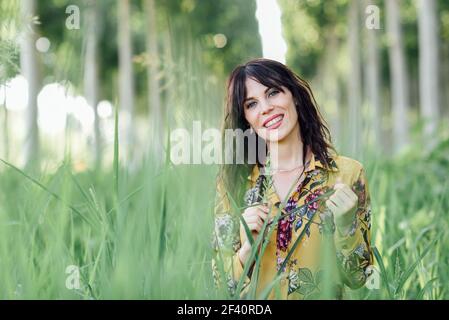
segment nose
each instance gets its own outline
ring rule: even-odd
[[[267,114],[273,110],[275,108],[272,105],[265,100],[266,101],[262,101],[261,104],[260,114],[263,115]]]

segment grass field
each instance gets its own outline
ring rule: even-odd
[[[40,173],[32,176],[2,161],[0,175],[0,298],[5,299],[108,299],[130,298],[145,299],[204,299],[227,298],[214,290],[210,264],[212,253],[210,243],[213,220],[214,179],[218,167],[202,165],[164,166],[157,171],[150,158],[136,171],[131,173],[117,162],[112,170],[75,173],[68,158],[53,174]],[[449,203],[448,167],[449,141],[444,141],[431,154],[424,157],[411,154],[392,160],[378,160],[364,163],[367,171],[373,206],[373,243],[380,254],[376,258],[381,277],[380,290],[361,289],[348,293],[351,299],[447,299],[449,295],[449,243],[448,239]],[[79,289],[69,289],[66,284],[68,278],[67,267],[72,265],[78,266],[81,278]]]

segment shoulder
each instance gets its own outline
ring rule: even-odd
[[[356,160],[345,156],[339,155],[333,157],[334,160],[338,168],[338,170],[335,174],[333,178],[340,177],[345,183],[352,184],[360,178],[365,176],[364,168],[362,163]]]
[[[334,157],[334,161],[336,162],[337,166],[341,171],[346,172],[351,172],[356,171],[354,172],[359,172],[364,169],[362,163],[354,159],[345,156],[339,155]]]

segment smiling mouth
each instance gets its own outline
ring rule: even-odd
[[[285,115],[281,114],[267,122],[263,125],[264,127],[269,129],[271,128],[275,128],[279,127]]]

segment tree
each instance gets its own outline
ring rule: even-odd
[[[395,152],[399,151],[409,142],[408,125],[409,93],[408,76],[407,72],[400,19],[399,0],[390,0],[385,2],[387,11],[386,20],[389,48],[390,85],[391,87],[393,120],[393,148]]]
[[[9,147],[10,143],[9,139],[8,110],[6,107],[6,86],[3,85],[11,78],[20,72],[19,65],[19,49],[18,44],[13,40],[17,38],[17,32],[12,30],[17,30],[20,23],[19,18],[20,4],[16,2],[1,2],[0,5],[0,73],[0,97],[4,96],[0,100],[0,109],[3,116],[0,127],[2,127],[2,139],[0,143],[3,143],[3,151],[0,155],[4,160],[9,160]]]
[[[180,1],[176,0],[165,0],[156,2],[169,16],[174,30],[180,33],[177,38],[183,40],[194,40],[201,44],[202,51],[198,59],[220,78],[227,76],[235,66],[252,58],[260,57],[262,53],[261,40],[258,31],[258,23],[255,15],[256,7],[256,1],[226,0],[205,1],[197,0]],[[216,35],[225,36],[225,43],[222,36],[217,43]],[[185,46],[180,48],[185,49]]]
[[[30,169],[39,168],[39,133],[37,119],[38,114],[37,97],[41,87],[40,63],[38,54],[35,47],[35,43],[37,39],[37,29],[34,18],[37,11],[37,4],[36,0],[24,0],[21,2],[22,18],[28,23],[28,28],[24,29],[23,37],[21,41],[20,62],[22,73],[28,82],[28,105],[26,115],[26,131],[24,145],[24,152],[25,166]]]
[[[439,56],[438,52],[439,48],[438,33],[437,5],[435,0],[420,0],[418,3],[419,59],[419,80],[420,88],[419,92],[421,116],[425,122],[424,127],[424,137],[430,147],[434,146],[436,141],[435,136],[438,122],[439,112]]]
[[[120,118],[123,125],[123,140],[126,152],[125,151],[126,157],[132,158],[130,153],[132,149],[133,137],[134,104],[134,83],[132,59],[132,45],[130,27],[130,4],[129,0],[120,0],[118,3],[118,47],[119,69],[119,103],[121,114]]]
[[[381,119],[381,107],[380,103],[381,89],[380,67],[378,31],[376,28],[368,28],[367,25],[365,29],[366,37],[366,62],[364,65],[366,69],[365,74],[365,84],[366,100],[369,110],[370,127],[372,130],[374,139],[373,144],[377,146],[381,146],[381,129],[380,125]],[[365,8],[369,8],[368,5],[375,5],[377,1],[369,0],[365,0],[364,3]]]
[[[160,96],[160,89],[158,77],[159,66],[160,60],[158,52],[157,41],[156,18],[156,9],[154,0],[145,0],[145,10],[147,17],[147,33],[146,40],[147,52],[149,59],[147,67],[148,89],[148,106],[150,121],[150,127],[153,146],[152,147],[155,156],[162,160],[164,159],[163,146],[164,143],[163,138],[163,130],[165,129]]]
[[[99,98],[99,69],[98,57],[99,53],[98,46],[99,22],[98,5],[96,1],[92,0],[86,0],[86,20],[87,24],[86,37],[86,45],[84,69],[84,91],[87,102],[93,108],[95,116],[94,125],[94,145],[93,143],[95,159],[95,166],[97,169],[101,167],[102,159],[102,140],[100,126],[100,121],[97,109]]]
[[[359,41],[359,24],[360,26],[358,0],[351,0],[348,10],[349,27],[348,42],[350,65],[348,84],[348,96],[349,118],[349,124],[351,128],[350,141],[351,145],[350,148],[350,152],[354,157],[360,152],[360,128],[362,128],[361,124],[360,110],[362,105],[361,92],[361,65]]]

